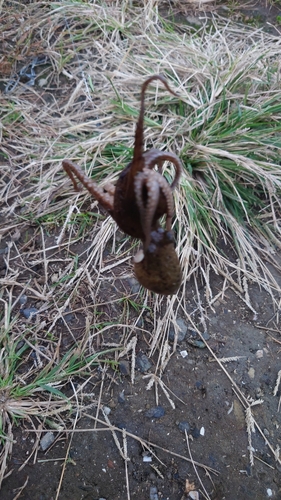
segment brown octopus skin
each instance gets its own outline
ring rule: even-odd
[[[168,295],[176,293],[181,283],[182,275],[178,257],[175,251],[173,234],[170,230],[174,208],[173,199],[173,190],[177,185],[182,172],[182,166],[180,160],[174,153],[164,152],[154,149],[143,152],[144,98],[146,89],[150,82],[156,79],[160,80],[171,93],[175,95],[161,75],[153,75],[144,82],[142,87],[140,112],[135,134],[134,155],[129,165],[121,172],[115,187],[111,185],[103,188],[87,177],[80,167],[68,160],[63,161],[63,167],[73,182],[74,188],[78,191],[78,185],[75,179],[75,175],[80,181],[107,211],[125,233],[143,241],[143,249],[137,255],[135,259],[135,273],[140,283],[150,290],[160,294]],[[169,161],[175,166],[175,178],[170,186],[162,175],[162,166],[164,161]],[[159,227],[159,218],[166,214],[166,230]],[[158,172],[154,170],[155,164],[158,168]]]
[[[145,241],[147,236],[145,229],[144,231],[143,216],[140,212],[140,207],[136,199],[136,191],[135,181],[137,176],[145,170],[152,170],[156,164],[161,172],[163,162],[167,160],[174,164],[176,172],[175,180],[169,188],[170,194],[168,192],[169,200],[167,197],[166,190],[160,189],[158,198],[147,215],[151,221],[151,225],[150,232],[158,227],[158,219],[168,212],[172,196],[172,191],[176,186],[182,172],[182,166],[178,157],[174,154],[153,149],[143,152],[144,105],[144,100],[145,92],[150,82],[154,80],[159,80],[164,84],[168,91],[177,96],[170,88],[162,75],[153,75],[142,84],[140,111],[135,133],[134,152],[133,159],[130,163],[121,173],[116,183],[114,199],[114,218],[120,228],[127,234],[131,236]],[[142,190],[142,197],[144,206],[149,196],[149,183]]]
[[[182,172],[182,166],[178,157],[174,154],[153,149],[143,152],[144,101],[145,92],[150,82],[154,80],[160,80],[173,95],[177,95],[171,90],[163,76],[159,75],[152,75],[142,84],[140,111],[135,133],[134,152],[133,159],[121,173],[115,187],[115,192],[103,189],[85,175],[83,171],[79,166],[68,160],[63,161],[63,167],[73,182],[74,188],[78,191],[78,186],[74,176],[78,178],[82,184],[92,194],[114,219],[122,231],[131,236],[143,240],[148,247],[151,232],[159,226],[158,219],[167,213],[168,230],[172,216],[173,199],[172,192],[177,184]],[[171,187],[161,174],[163,162],[167,160],[174,164],[176,175]],[[150,178],[155,180],[157,173],[160,187],[157,197],[151,199],[150,192]],[[138,186],[138,177],[143,174],[143,180],[140,194]],[[158,173],[152,169],[158,165]],[[151,203],[146,207],[149,198]],[[141,198],[141,207],[139,201]]]
[[[146,251],[140,250],[138,254],[134,257],[134,269],[136,277],[141,285],[158,294],[167,295],[176,294],[180,286],[182,279],[182,273],[179,260],[175,248],[173,233],[170,231],[166,231],[161,228],[159,228],[151,233],[151,242]]]

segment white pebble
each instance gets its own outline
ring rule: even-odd
[[[256,353],[256,358],[259,359],[263,357],[263,350],[261,349],[262,350],[258,350]]]

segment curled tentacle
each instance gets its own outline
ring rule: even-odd
[[[114,218],[113,209],[113,204],[112,185],[108,192],[104,189],[98,186],[92,179],[88,178],[80,167],[72,162],[68,160],[64,160],[62,163],[64,169],[72,181],[75,190],[79,192],[79,188],[76,180],[74,176],[75,175],[86,189],[93,195],[102,206],[102,207],[106,209],[110,215]]]
[[[141,89],[140,110],[139,116],[136,128],[135,137],[133,163],[132,175],[135,175],[138,170],[139,172],[139,161],[143,159],[143,139],[144,119],[145,103],[144,105],[145,99],[145,93],[148,86],[153,80],[157,80],[161,81],[168,91],[173,95],[179,97],[169,86],[164,76],[159,74],[155,74],[148,78],[143,84]]]
[[[134,185],[136,201],[141,217],[141,221],[144,234],[144,250],[146,250],[150,243],[151,234],[156,211],[159,203],[160,194],[164,196],[166,204],[165,212],[167,217],[166,222],[166,228],[169,232],[171,228],[171,222],[174,212],[174,203],[171,189],[165,178],[157,172],[146,169],[139,173],[135,178],[135,183]]]
[[[183,171],[183,167],[181,162],[177,155],[171,152],[164,152],[153,148],[145,152],[143,156],[145,161],[144,164],[144,168],[152,169],[156,164],[159,172],[162,173],[162,166],[164,161],[168,161],[174,165],[175,171],[175,177],[170,187],[173,191],[177,187],[178,183]]]

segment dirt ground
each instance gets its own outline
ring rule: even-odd
[[[151,367],[137,366],[135,385],[130,382],[130,356],[124,358],[123,364],[115,371],[109,369],[103,378],[101,373],[95,373],[86,390],[89,394],[87,415],[78,420],[77,430],[71,442],[63,432],[46,452],[39,450],[34,465],[31,460],[23,469],[19,469],[34,448],[35,438],[28,425],[16,429],[14,446],[9,468],[12,473],[3,483],[1,494],[3,499],[12,500],[28,477],[28,483],[19,498],[27,500],[50,500],[55,498],[62,471],[63,459],[68,456],[59,499],[127,499],[127,491],[124,461],[108,428],[98,432],[95,428],[93,418],[96,414],[96,406],[101,384],[104,379],[102,402],[111,424],[116,427],[117,439],[123,449],[122,429],[150,443],[153,454],[147,453],[144,445],[133,437],[127,438],[127,472],[131,498],[178,500],[189,497],[184,496],[186,481],[196,484],[196,490],[203,491],[189,458],[204,465],[195,467],[211,499],[223,500],[281,498],[280,467],[263,438],[257,431],[251,438],[255,465],[250,467],[245,413],[236,391],[237,387],[250,401],[261,401],[253,409],[253,414],[263,433],[274,448],[280,444],[280,415],[278,408],[279,392],[275,398],[273,392],[280,366],[280,332],[276,325],[277,313],[269,296],[254,286],[249,290],[257,315],[249,310],[233,291],[228,290],[223,301],[218,300],[209,312],[206,334],[208,343],[219,359],[228,358],[227,367],[236,387],[228,380],[190,326],[186,324],[186,336],[178,344],[176,352],[169,362],[162,378],[175,405],[174,410],[163,392],[159,387],[158,417],[146,413],[156,407],[154,390],[147,390],[148,375],[154,373],[158,354],[150,358]],[[147,334],[138,332],[137,359],[142,355],[149,357]],[[77,316],[71,320],[72,332],[78,335],[83,326],[83,320]],[[187,306],[191,312],[194,308],[194,291],[192,283],[187,299]],[[147,312],[141,327],[146,331],[151,329],[152,319]],[[112,308],[108,313],[118,317],[122,312]],[[101,340],[116,342],[122,333],[117,331],[115,338]],[[185,428],[189,437],[190,453],[187,447]],[[220,289],[221,281],[217,277],[215,288]],[[65,348],[71,341],[65,334]],[[143,461],[147,455],[152,458],[150,462]],[[182,331],[185,324],[182,317]],[[188,356],[181,356],[184,350]]]
[[[253,284],[249,289],[254,312],[230,289],[207,310],[205,338],[217,357],[225,361],[218,365],[191,325],[186,322],[183,312],[178,314],[183,338],[178,340],[176,351],[170,360],[161,378],[169,392],[169,399],[161,386],[148,390],[147,385],[154,375],[158,360],[158,353],[151,354],[146,332],[152,330],[154,320],[149,309],[142,311],[137,336],[135,382],[131,384],[131,355],[124,356],[121,366],[96,371],[85,389],[88,411],[77,419],[76,431],[70,439],[68,433],[55,433],[56,440],[46,451],[38,450],[36,457],[21,468],[33,449],[36,437],[28,423],[17,427],[14,433],[15,441],[8,468],[9,474],[3,482],[0,497],[4,500],[54,500],[62,476],[59,500],[124,500],[128,498],[143,500],[181,500],[187,498],[210,498],[214,500],[281,499],[280,463],[273,458],[281,444],[279,403],[280,391],[273,395],[280,367],[281,339],[278,318],[279,311],[273,306],[271,296]],[[220,4],[219,11],[243,21],[262,24],[267,29],[274,29],[268,23],[275,24],[280,11],[277,1],[273,6],[265,2],[255,3],[255,7],[242,9],[239,1],[232,5]],[[101,291],[105,303],[111,296],[112,304],[100,307],[100,321],[123,317],[130,325],[140,314],[131,305],[124,314],[124,307],[113,301],[124,294],[124,281],[118,282],[118,274],[122,269],[115,269],[116,277],[114,287],[107,280]],[[241,392],[249,403],[259,402],[252,406],[252,412],[261,432],[252,433],[250,450],[245,416],[245,401],[241,399]],[[186,299],[186,312],[193,315],[195,324],[200,315],[196,309],[195,284],[191,282]],[[74,337],[78,339],[85,326],[85,318],[78,312],[67,319]],[[108,417],[112,428],[94,424],[101,387],[103,413],[98,413],[101,420]],[[113,338],[103,334],[97,341],[97,346],[120,341],[121,331],[117,329]],[[59,328],[64,340],[63,349],[69,348],[73,339],[62,324]],[[21,259],[25,256],[26,234],[35,230],[31,223],[19,241],[23,249]],[[84,258],[89,242],[73,249],[80,260]],[[19,279],[36,279],[42,270],[34,266],[34,276],[20,275]],[[223,281],[213,275],[213,288],[219,292]],[[137,284],[129,277],[125,285],[132,294]],[[56,235],[54,230],[45,237],[50,246]],[[193,493],[188,497],[188,483],[194,483]],[[235,383],[235,387],[223,370],[224,365]],[[186,16],[200,16],[200,12],[188,11]],[[20,261],[15,254],[14,266],[21,268]],[[250,451],[254,454],[254,465],[250,466]],[[122,428],[132,435],[124,439]],[[275,275],[276,280],[281,284],[281,275]],[[149,443],[150,453],[144,446]],[[31,307],[35,304],[31,302],[25,306]],[[53,273],[60,273],[57,266]],[[78,385],[82,382],[77,379],[74,383]],[[205,291],[202,286],[202,302]],[[174,342],[171,331],[171,347]]]

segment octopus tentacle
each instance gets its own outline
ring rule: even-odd
[[[150,242],[150,236],[153,219],[157,208],[160,194],[160,186],[157,177],[157,173],[153,171],[153,176],[151,171],[143,171],[136,176],[134,185],[135,191],[136,202],[140,213],[141,223],[144,235],[144,245],[146,249]],[[144,204],[143,197],[143,189],[146,188],[147,194],[147,199]]]
[[[76,191],[80,191],[76,180],[74,176],[75,175],[86,189],[93,195],[102,206],[104,208],[108,211],[110,215],[114,218],[113,213],[113,195],[107,192],[102,188],[97,185],[92,179],[88,178],[80,167],[74,163],[68,160],[64,160],[62,163],[64,169],[70,178]]]
[[[168,231],[171,229],[171,222],[174,211],[174,203],[171,189],[165,178],[157,172],[145,169],[135,177],[134,187],[136,202],[140,213],[142,226],[145,238],[144,241],[144,249],[146,250],[150,243],[151,237],[152,225],[156,210],[158,206],[160,195],[160,189],[162,192],[166,201],[166,227]],[[143,196],[143,190],[145,187],[147,191],[147,199],[144,203]]]
[[[155,165],[156,165],[158,169],[157,171],[161,174],[162,174],[162,169],[164,161],[159,159],[163,152],[157,149],[153,148],[150,149],[143,153],[144,163],[144,168],[153,169]]]
[[[141,91],[140,108],[139,117],[137,122],[135,134],[134,151],[132,166],[129,173],[130,177],[131,178],[135,176],[137,172],[141,171],[143,167],[143,131],[144,127],[145,93],[148,86],[153,80],[157,80],[161,81],[167,90],[174,96],[179,97],[177,93],[172,90],[169,86],[164,76],[160,74],[154,74],[149,77],[142,85]]]
[[[169,161],[174,165],[175,171],[175,176],[174,180],[170,186],[173,191],[177,186],[183,171],[183,167],[181,162],[177,155],[171,152],[166,152],[160,151],[156,149],[151,149],[144,153],[143,158],[144,156],[144,168],[153,169],[154,166],[157,165],[159,170],[159,164],[160,166],[160,173],[162,173],[162,166],[164,161]]]

